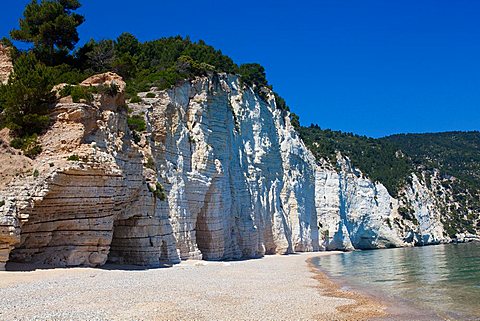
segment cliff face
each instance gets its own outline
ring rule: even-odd
[[[30,262],[60,266],[84,265],[96,267],[107,262],[156,266],[190,258],[215,260],[259,257],[266,254],[333,249],[376,248],[447,242],[440,219],[439,203],[443,202],[415,176],[400,200],[392,198],[383,185],[372,182],[350,165],[349,159],[339,156],[338,169],[321,161],[317,163],[290,123],[289,114],[276,108],[273,95],[262,101],[251,89],[242,89],[236,76],[219,75],[211,77],[198,78],[166,91],[153,91],[155,99],[142,94],[142,104],[128,104],[129,111],[145,120],[147,129],[140,133],[131,132],[127,125],[127,108],[122,106],[122,92],[115,97],[97,96],[93,105],[64,102],[57,105],[52,115],[54,125],[41,139],[43,153],[31,163],[32,173],[20,170],[0,189],[0,269],[7,261]],[[86,81],[88,85],[121,81],[111,74]]]
[[[382,184],[372,182],[358,170],[352,167],[348,159],[338,154],[339,161],[337,171],[326,163],[316,169],[316,207],[324,243],[327,250],[338,250],[369,249],[434,244],[450,242],[441,222],[440,208],[449,202],[439,197],[434,191],[443,187],[433,179],[430,188],[413,173],[411,183],[400,192],[402,196],[397,199],[390,196],[387,190]]]
[[[16,176],[1,193],[5,204],[0,209],[2,263],[6,262],[9,255],[11,261],[40,263],[64,266],[77,265],[98,266],[108,261],[154,266],[189,258],[226,259],[262,256],[267,253],[284,253],[319,250],[319,245],[314,193],[315,163],[289,122],[288,116],[275,108],[272,96],[267,104],[250,90],[240,91],[237,77],[223,76],[195,80],[165,92],[156,92],[157,98],[145,98],[144,103],[130,106],[134,113],[146,116],[147,129],[136,143],[127,127],[126,112],[101,103],[106,100],[99,96],[95,105],[63,103],[57,105],[54,112],[55,124],[42,138],[43,152],[34,162],[34,174]]]

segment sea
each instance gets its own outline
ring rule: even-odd
[[[355,290],[366,293],[379,300],[385,302],[390,308],[386,311],[391,313],[392,319],[451,320],[480,320],[480,243],[465,243],[463,244],[451,244],[416,247],[347,252],[340,254],[314,258],[313,262],[319,269],[339,284],[346,290]]]

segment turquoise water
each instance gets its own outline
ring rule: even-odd
[[[316,258],[313,262],[318,265],[322,271],[348,288],[364,290],[373,295],[391,302],[401,302],[409,307],[418,308],[442,319],[471,320],[480,320],[480,244],[469,243],[467,244],[454,244],[409,248],[405,248],[365,251],[358,251]]]

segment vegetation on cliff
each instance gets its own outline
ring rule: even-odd
[[[437,168],[446,174],[456,177],[460,179],[473,188],[480,189],[480,131],[464,132],[460,132],[451,132],[420,134],[400,134],[387,137],[381,139],[382,142],[392,143],[409,155],[414,163],[424,166],[427,169]]]
[[[76,100],[88,98],[90,94],[75,86],[84,79],[98,73],[113,71],[122,76],[127,83],[127,98],[138,102],[137,92],[149,91],[152,86],[161,90],[169,88],[183,80],[216,72],[222,72],[240,75],[242,83],[253,88],[261,98],[266,99],[266,89],[272,89],[267,80],[264,68],[258,64],[245,64],[238,66],[232,59],[203,41],[194,42],[189,39],[178,36],[158,39],[153,41],[141,42],[131,34],[124,33],[114,40],[107,39],[98,41],[92,39],[81,47],[74,49],[79,39],[77,28],[85,21],[84,17],[74,12],[81,6],[79,0],[32,0],[26,7],[20,22],[20,27],[9,33],[12,39],[26,42],[32,45],[31,50],[23,51],[16,50],[9,39],[5,38],[1,41],[12,48],[15,70],[6,85],[0,87],[0,127],[8,127],[19,137],[24,138],[30,135],[39,134],[48,126],[48,112],[54,101],[51,91],[54,85],[61,83],[71,84],[60,96],[71,95]],[[287,103],[276,93],[277,107],[283,110],[288,110]],[[293,124],[299,127],[298,116],[292,115]]]
[[[75,85],[91,75],[108,71],[114,71],[123,77],[127,83],[127,97],[132,102],[140,102],[137,92],[148,92],[150,88],[167,89],[186,79],[221,72],[240,75],[241,84],[253,88],[264,101],[272,87],[268,82],[264,67],[255,63],[238,65],[229,57],[201,40],[197,42],[178,36],[143,42],[131,34],[123,33],[117,39],[91,40],[80,47],[75,47],[79,39],[77,29],[84,21],[84,17],[74,12],[81,6],[78,0],[32,0],[26,7],[18,29],[12,31],[10,35],[12,39],[31,43],[31,50],[18,51],[7,37],[0,41],[11,48],[14,61],[14,70],[6,85],[0,85],[0,127],[8,127],[16,137],[12,143],[14,147],[23,149],[26,155],[33,157],[41,151],[35,140],[48,126],[50,109],[57,99],[51,89],[58,83],[70,83],[59,93],[60,97],[70,95],[74,101],[91,100],[92,91]],[[304,141],[317,158],[324,158],[335,164],[337,151],[349,157],[354,165],[372,180],[382,182],[392,196],[397,196],[400,189],[408,183],[412,172],[421,170],[428,174],[434,168],[439,168],[444,175],[457,177],[460,181],[447,185],[456,191],[456,197],[461,206],[459,211],[467,218],[472,208],[480,208],[475,198],[480,188],[480,132],[409,135],[396,135],[380,139],[321,129],[316,125],[301,128],[298,116],[291,113],[291,123],[300,133]],[[129,126],[134,133],[144,130],[145,125],[137,115],[128,118]],[[274,93],[277,108],[283,111],[291,110],[283,98]]]
[[[480,211],[480,132],[476,131],[468,132],[455,132],[416,134],[401,134],[387,137],[380,139],[384,142],[393,143],[408,154],[414,164],[426,173],[426,179],[428,183],[430,173],[437,169],[442,173],[442,186],[452,191],[452,204],[448,207],[441,209],[443,222],[448,234],[453,237],[459,230],[465,230],[475,234],[475,227],[474,223],[478,218]],[[479,221],[476,228],[480,228]]]
[[[438,168],[446,178],[456,177],[473,190],[480,190],[480,132],[476,131],[470,132],[455,132],[416,134],[400,134],[378,139],[326,129],[322,129],[317,125],[313,124],[309,127],[301,127],[300,133],[304,141],[317,158],[324,158],[335,164],[337,151],[350,158],[354,166],[358,168],[374,181],[378,181],[384,184],[393,196],[397,195],[399,190],[408,180],[411,173],[415,171],[428,172]]]
[[[390,142],[339,131],[323,130],[317,125],[312,125],[309,127],[300,127],[300,133],[302,138],[306,144],[318,159],[323,158],[329,160],[332,164],[336,164],[336,152],[338,151],[349,158],[354,166],[358,168],[372,180],[381,182],[388,190],[391,195],[397,195],[400,188],[406,183],[413,168],[411,160],[399,151],[399,147]]]

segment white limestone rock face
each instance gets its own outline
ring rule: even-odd
[[[258,257],[265,254],[320,250],[314,196],[315,162],[291,125],[288,114],[277,109],[272,95],[265,103],[250,89],[240,90],[238,77],[222,75],[187,81],[171,90],[156,92],[157,98],[145,98],[145,103],[129,106],[145,118],[148,130],[137,134],[141,138],[136,141],[127,126],[125,111],[116,108],[114,100],[97,97],[93,105],[69,103],[58,104],[53,115],[56,120],[51,129],[40,138],[44,152],[33,162],[34,175],[19,175],[0,192],[1,198],[9,201],[0,208],[0,261],[2,268],[7,260],[57,266],[100,266],[106,262],[152,266],[175,263],[181,259],[200,258],[214,260]]]
[[[362,173],[351,166],[350,161],[339,154],[337,157],[339,170],[337,171],[326,164],[319,166],[316,175],[316,204],[319,223],[324,239],[324,246],[330,250],[341,250],[368,249],[403,246],[404,244],[397,230],[392,225],[396,215],[394,210],[398,202],[390,196],[385,187],[381,184],[372,182],[364,177]]]
[[[324,246],[329,250],[340,250],[371,249],[434,244],[450,242],[450,238],[446,235],[441,219],[440,209],[450,202],[447,198],[440,199],[435,192],[442,188],[438,180],[433,180],[433,184],[429,187],[413,173],[411,177],[411,182],[401,190],[398,198],[393,198],[381,183],[375,183],[367,178],[357,169],[352,166],[347,158],[338,153],[337,169],[324,161],[317,169],[315,186],[316,205],[319,224]]]
[[[107,262],[151,266],[177,263],[182,259],[222,260],[259,257],[268,254],[282,254],[300,251],[367,249],[432,244],[449,241],[441,222],[441,209],[451,202],[451,192],[442,187],[438,178],[413,177],[397,198],[393,198],[382,184],[371,181],[339,153],[336,167],[323,160],[316,161],[291,125],[288,112],[277,109],[271,92],[263,101],[251,88],[241,88],[238,77],[221,74],[187,81],[167,91],[152,90],[156,98],[148,98],[142,92],[143,103],[128,105],[134,114],[145,119],[146,131],[134,133],[128,128],[126,109],[122,108],[124,83],[117,75],[109,73],[92,77],[88,84],[115,82],[121,90],[113,97],[96,97],[93,104],[72,103],[67,99],[57,105],[52,116],[55,124],[40,139],[43,151],[36,160],[17,164],[29,164],[35,171],[31,174],[21,171],[5,176],[13,179],[0,185],[0,270],[9,261],[65,266],[100,266]]]
[[[443,187],[439,178],[438,170],[434,176],[430,178],[431,182],[429,188],[425,182],[425,178],[420,179],[416,174],[412,174],[411,179],[411,183],[403,188],[401,202],[406,208],[410,209],[411,213],[415,216],[414,222],[403,222],[408,224],[409,228],[408,232],[405,236],[406,241],[416,245],[426,245],[444,243],[452,241],[447,235],[441,220],[441,209],[447,206],[454,204],[454,200],[447,198],[451,192]]]
[[[156,93],[158,98],[150,100],[152,105],[147,115],[155,145],[152,149],[159,171],[159,177],[167,184],[170,215],[181,258],[195,258],[201,256],[205,259],[230,259],[261,256],[267,253],[291,253],[295,251],[310,251],[319,249],[314,200],[314,160],[292,127],[287,114],[276,109],[273,96],[265,103],[251,90],[239,90],[238,77],[222,75],[214,78],[203,78],[188,82],[172,90]]]

